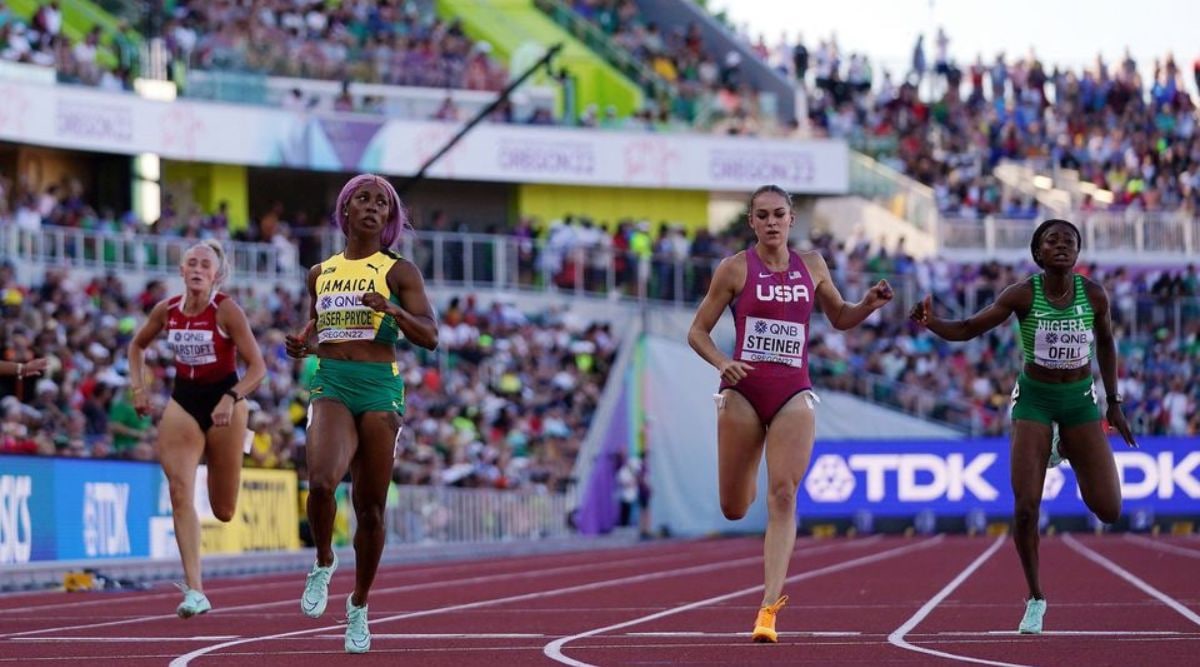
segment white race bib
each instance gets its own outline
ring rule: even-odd
[[[746,317],[741,349],[741,360],[748,362],[767,362],[778,363],[798,368],[802,368],[805,348],[805,325],[801,323],[754,317]]]
[[[375,322],[376,311],[362,305],[362,293],[335,293],[321,295],[318,299],[317,307],[318,315],[317,319],[318,343],[358,340],[374,340],[376,335]]]
[[[1094,336],[1092,330],[1048,330],[1040,327],[1035,330],[1034,343],[1035,362],[1042,367],[1054,369],[1071,369],[1083,367],[1090,363],[1090,354]]]
[[[197,366],[215,363],[217,358],[213,337],[213,332],[208,330],[173,329],[168,331],[168,344],[174,352],[176,362],[184,365]]]

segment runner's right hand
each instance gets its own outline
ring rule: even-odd
[[[298,335],[290,335],[285,336],[285,345],[287,353],[290,357],[297,358],[302,358],[308,355],[309,351],[308,340],[311,337],[316,321],[311,318],[307,323],[302,332]]]
[[[719,369],[722,380],[731,384],[735,384],[739,381],[747,376],[750,371],[755,369],[751,366],[743,362],[735,360],[729,360],[720,367]]]
[[[914,305],[910,311],[910,319],[922,325],[927,325],[930,317],[932,316],[932,301],[931,296],[926,295],[923,300]]]

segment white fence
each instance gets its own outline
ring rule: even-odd
[[[492,489],[399,485],[395,504],[390,498],[386,518],[389,544],[417,544],[426,543],[533,541],[542,539],[566,537],[574,534],[568,523],[568,514],[571,508],[570,495],[526,490],[496,490]]]

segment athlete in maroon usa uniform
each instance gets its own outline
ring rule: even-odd
[[[793,253],[787,246],[788,233],[795,220],[790,195],[776,185],[759,187],[751,197],[749,223],[757,238],[757,244],[722,261],[689,331],[689,343],[698,354],[720,371],[721,383],[718,396],[718,452],[720,505],[725,516],[733,521],[742,518],[755,498],[757,472],[765,447],[768,477],[768,521],[764,545],[764,594],[752,636],[755,642],[776,642],[775,618],[788,598],[781,593],[795,539],[796,492],[809,464],[815,433],[815,425],[807,353],[808,327],[815,300],[835,328],[843,330],[854,327],[893,298],[890,286],[884,280],[871,287],[858,304],[847,304],[832,281],[824,259],[816,252]],[[735,318],[737,339],[732,359],[716,347],[710,333],[728,304]]]
[[[179,270],[185,281],[185,293],[157,303],[129,346],[130,379],[135,407],[144,416],[151,408],[144,365],[145,351],[164,329],[167,333],[167,342],[174,355],[175,378],[171,398],[163,412],[158,429],[157,454],[168,481],[176,539],[184,571],[183,600],[175,611],[180,618],[187,618],[210,611],[211,605],[202,590],[200,560],[200,527],[194,504],[195,477],[202,456],[206,457],[208,497],[214,517],[223,522],[231,521],[236,507],[248,411],[244,398],[257,387],[266,374],[265,362],[244,313],[231,297],[216,291],[229,272],[223,248],[216,240],[193,244],[184,254]],[[247,364],[245,376],[238,379],[236,362],[239,354]]]
[[[807,358],[808,323],[813,309],[814,285],[804,262],[796,252],[788,250],[788,267],[782,271],[771,271],[753,248],[745,253],[746,271],[744,287],[732,300],[729,307],[735,319],[736,335],[733,359],[756,365],[756,371],[736,383],[722,378],[720,391],[731,390],[745,397],[763,424],[770,424],[777,412],[796,394],[811,390]]]

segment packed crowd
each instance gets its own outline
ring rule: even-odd
[[[1131,207],[1147,211],[1196,210],[1200,200],[1200,137],[1196,133],[1197,111],[1184,71],[1171,53],[1154,61],[1149,81],[1129,52],[1115,66],[1098,57],[1091,66],[1077,70],[1044,64],[1034,50],[1016,57],[1000,52],[988,63],[978,54],[970,65],[960,65],[951,52],[949,36],[938,30],[932,68],[927,63],[923,38],[916,43],[908,73],[896,78],[887,69],[877,78],[867,57],[853,52],[845,60],[836,39],[824,40],[810,53],[801,41],[789,50],[785,42],[766,53],[769,61],[791,74],[807,90],[809,128],[817,135],[839,137],[891,164],[934,189],[941,210],[953,216],[974,217],[991,214],[1018,218],[1036,214],[1028,197],[1013,196],[993,177],[993,168],[1003,159],[1030,162],[1047,173],[1056,168],[1078,169],[1082,181],[1094,184],[1104,195],[1083,195],[1082,208]],[[1193,66],[1193,76],[1200,87],[1200,59]]]
[[[63,13],[57,0],[42,3],[28,21],[21,19],[4,0],[0,0],[0,60],[55,68],[58,81],[94,86],[113,91],[132,90],[132,82],[137,70],[140,47],[140,36],[126,23],[120,23],[111,36],[106,38],[99,27],[94,28],[82,38],[73,43],[63,31],[64,25]]]
[[[433,14],[431,3],[362,0],[334,4],[318,1],[269,0],[260,2],[204,2],[185,0],[177,3],[163,30],[172,57],[189,66],[204,69],[259,72],[273,75],[440,88],[499,90],[507,81],[507,69],[490,55],[489,45],[468,39],[458,21],[447,22]]]
[[[645,64],[673,89],[670,95],[648,100],[644,108],[628,119],[602,118],[599,125],[632,129],[673,129],[695,127],[725,134],[754,136],[774,129],[775,122],[762,111],[758,92],[741,76],[742,55],[733,49],[720,53],[718,45],[706,42],[698,24],[663,26],[646,18],[633,0],[575,0],[569,4],[576,14],[599,27],[615,45]],[[585,112],[584,124],[597,124],[594,113]]]
[[[534,485],[560,491],[568,487],[574,462],[615,353],[616,341],[607,325],[577,322],[569,312],[554,310],[528,314],[505,302],[484,306],[468,296],[442,305],[439,351],[430,355],[402,345],[401,362],[408,390],[408,413],[394,478],[405,483],[512,488]],[[0,358],[13,362],[48,357],[50,370],[39,378],[0,378],[0,452],[100,458],[155,459],[155,419],[135,412],[128,380],[127,345],[146,313],[174,287],[155,280],[132,292],[115,276],[82,282],[64,272],[50,271],[41,285],[18,284],[12,266],[0,264],[0,307],[5,325],[0,329]],[[265,356],[269,375],[251,398],[252,444],[247,466],[303,468],[308,381],[314,372],[315,357],[299,362],[285,355],[284,334],[300,329],[302,308],[298,290],[277,288],[266,295],[236,288],[229,290],[245,310]],[[160,414],[169,396],[173,367],[164,340],[147,350],[155,412]]]

